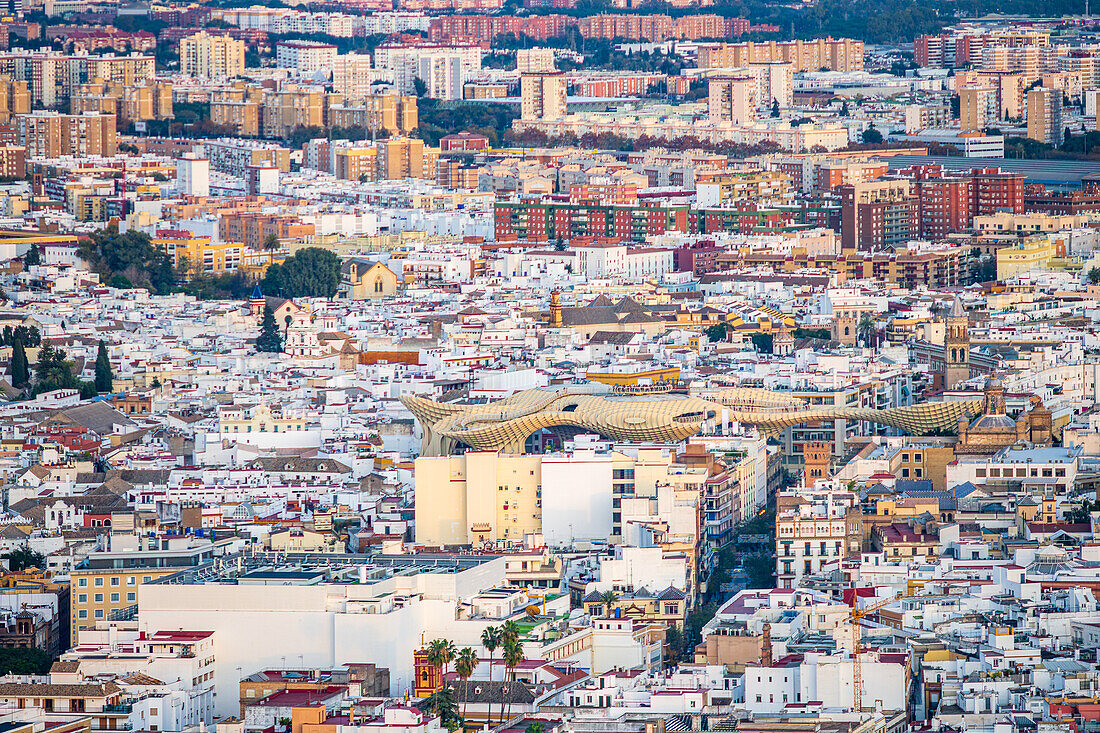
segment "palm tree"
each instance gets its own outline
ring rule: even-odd
[[[493,660],[493,655],[496,649],[501,646],[502,641],[500,629],[493,626],[487,626],[483,631],[481,638],[481,643],[488,652],[490,665],[489,670],[489,681],[492,682]],[[488,713],[490,725],[492,721],[491,708],[491,702],[490,700]]]
[[[478,657],[472,648],[466,647],[459,652],[456,658],[456,672],[460,680],[464,681],[462,708],[462,716],[465,721],[466,718],[466,706],[468,695],[468,684],[465,684],[472,675],[478,664]]]
[[[456,731],[462,724],[458,712],[458,708],[453,697],[453,689],[444,685],[429,698],[428,708],[432,713],[440,716],[442,725],[449,731]]]
[[[524,657],[522,647],[517,640],[510,640],[503,646],[503,658],[507,671],[508,680],[510,684],[515,684],[515,668],[523,661]],[[502,720],[507,720],[509,712],[505,712]],[[501,689],[503,694],[507,689],[506,687]],[[510,710],[510,703],[507,703],[507,710]]]
[[[619,595],[612,590],[607,590],[601,596],[601,600],[604,606],[606,616],[610,617],[612,614],[614,604],[619,600]]]
[[[446,640],[442,640],[441,653],[444,674],[446,673],[450,663],[454,661],[457,655],[457,650],[453,642],[445,639]]]
[[[428,645],[426,655],[427,661],[434,667],[439,670],[442,677],[442,670],[446,662],[444,649],[448,640],[440,639],[433,639]]]
[[[875,325],[873,317],[868,313],[863,313],[859,321],[857,328],[858,332],[863,339],[865,347],[869,343],[870,335],[875,331]]]
[[[503,623],[500,629],[501,639],[501,645],[508,645],[510,641],[513,644],[518,643],[520,628],[517,622],[510,620]]]

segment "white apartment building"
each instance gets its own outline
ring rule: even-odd
[[[279,42],[276,46],[276,56],[277,66],[295,71],[298,75],[310,75],[324,68],[331,68],[337,56],[337,49],[336,45],[307,41],[292,40]]]
[[[852,492],[804,489],[786,493],[781,497],[776,517],[776,532],[777,546],[776,573],[778,588],[796,588],[801,586],[805,577],[820,572],[824,565],[837,562],[855,548],[850,547],[851,538],[859,538],[861,531],[861,520],[858,507],[858,496]],[[792,508],[782,508],[791,504],[797,504]]]
[[[415,80],[419,78],[425,83],[427,96],[444,99],[462,99],[462,84],[481,71],[484,50],[478,45],[457,45],[423,44],[415,46],[384,45],[374,50],[374,64],[376,69],[387,69],[393,72],[397,92],[401,94],[414,94],[416,89]]]
[[[815,702],[823,708],[850,710],[854,707],[854,673],[851,655],[846,653],[832,655],[812,652],[785,664],[766,667],[747,667],[745,674],[745,708],[755,714],[778,713],[791,704]],[[862,706],[889,711],[906,710],[908,691],[906,669],[908,654],[880,654],[873,652],[864,652],[861,662]]]
[[[1078,472],[1083,451],[1082,446],[1066,447],[1027,447],[1020,444],[1004,448],[991,456],[962,456],[946,466],[946,485],[950,487],[969,482],[981,487],[987,484],[1018,483],[1033,487],[1047,487],[1059,494],[1065,494],[1073,485]]]

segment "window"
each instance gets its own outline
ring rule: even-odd
[[[87,578],[85,577],[80,577],[78,580],[78,587],[87,587]]]
[[[104,578],[102,577],[96,577],[94,580],[94,586],[97,587],[103,587],[104,583]]]
[[[78,597],[78,603],[82,604],[87,603],[87,594],[79,594]]]
[[[78,618],[81,619],[86,619],[88,618],[88,614],[87,610],[79,610],[78,614]]]
[[[119,586],[121,581],[119,577],[115,576],[110,579],[111,580],[110,585],[113,587],[117,587]]]
[[[104,618],[104,611],[101,609],[96,609],[94,615],[96,619],[100,619]]]
[[[127,578],[127,585],[132,586],[136,584],[136,577],[134,576],[130,576],[128,577]]]
[[[118,603],[120,598],[120,594],[116,592],[117,593],[111,593],[110,597],[112,603]]]
[[[102,603],[103,601],[103,597],[104,597],[102,593],[97,593],[95,594],[94,595],[94,602],[97,603]]]
[[[127,601],[130,602],[135,602],[136,600],[136,593],[132,592],[128,592],[130,593],[127,593]]]

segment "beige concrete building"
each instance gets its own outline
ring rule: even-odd
[[[1027,137],[1034,140],[1058,147],[1062,139],[1062,91],[1055,89],[1040,87],[1030,90],[1027,94]]]
[[[470,451],[461,456],[417,459],[415,464],[416,504],[415,513],[416,541],[432,546],[465,545],[500,539],[522,539],[525,535],[541,532],[541,455],[505,454],[492,451]]]
[[[992,126],[997,122],[999,113],[997,90],[990,86],[970,86],[959,89],[960,107],[960,129],[964,131],[981,130]]]
[[[407,178],[423,178],[434,179],[438,157],[438,149],[425,146],[422,140],[402,137],[379,141],[377,156],[377,180],[391,180]]]
[[[796,72],[824,69],[839,71],[863,70],[864,66],[863,41],[827,38],[810,40],[733,43],[701,44],[698,51],[698,67],[703,68],[736,68],[758,63],[768,63],[780,61],[794,63]]]
[[[216,36],[203,32],[180,39],[179,46],[180,66],[183,73],[192,76],[204,78],[230,78],[241,74],[245,67],[245,43],[241,40],[222,35]]]
[[[521,74],[521,118],[528,120],[559,120],[566,116],[566,76],[564,72],[539,72]]]
[[[738,126],[751,126],[756,122],[757,96],[757,83],[755,77],[739,76],[737,77],[716,77],[709,80],[708,111],[709,120],[713,124],[727,123]]]
[[[322,90],[302,88],[286,88],[266,92],[264,96],[262,116],[263,133],[265,137],[284,137],[298,127],[321,127],[325,125],[327,108],[330,98],[335,97],[334,101],[344,101],[337,95],[326,95]]]
[[[551,72],[555,71],[554,49],[546,48],[534,48],[532,49],[517,49],[517,69],[520,74],[530,73]]]
[[[114,155],[117,151],[116,119],[114,115],[88,112],[81,114],[63,114],[51,111],[37,111],[30,114],[15,116],[20,142],[26,149],[27,157],[46,157],[53,158],[65,155],[83,156]]]
[[[329,125],[333,127],[354,128],[363,128],[369,131],[384,131],[394,135],[406,135],[414,131],[418,125],[418,110],[416,97],[388,94],[368,95],[351,104],[331,105],[329,109]]]
[[[9,76],[0,76],[0,122],[9,122],[13,115],[31,113],[31,104],[29,86],[27,82],[16,80]]]
[[[99,112],[113,115],[125,124],[130,122],[165,119],[173,117],[172,90],[171,84],[159,82],[143,83],[133,86],[96,80],[74,88],[71,99],[71,114],[95,113]]]

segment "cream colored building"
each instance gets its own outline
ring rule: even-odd
[[[221,35],[210,35],[204,31],[180,40],[179,44],[180,66],[183,73],[192,76],[203,78],[229,78],[240,75],[245,70],[245,41]]]
[[[1055,237],[1045,235],[1033,237],[1022,242],[1017,246],[998,249],[996,253],[997,277],[1001,281],[1031,272],[1048,269],[1052,259],[1064,255],[1064,244]]]
[[[554,50],[550,48],[534,48],[532,49],[520,49],[516,50],[517,58],[517,69],[520,74],[544,72],[555,72]]]
[[[577,540],[621,540],[625,531],[638,532],[643,524],[656,531],[662,543],[676,543],[685,552],[698,542],[697,514],[700,494],[708,477],[705,470],[678,465],[673,450],[658,447],[638,449],[635,456],[578,439],[576,446],[564,453],[515,454],[490,451],[468,451],[461,456],[421,457],[415,463],[416,540],[431,546],[478,544],[501,539],[522,540],[528,534],[541,533],[548,544],[567,544]],[[691,515],[669,524],[674,505]]]
[[[471,451],[459,456],[418,458],[415,463],[415,521],[417,542],[433,546],[478,544],[499,539],[523,539],[525,535],[542,532],[541,491],[541,455],[504,454],[491,451]]]
[[[982,130],[995,124],[998,119],[998,99],[997,90],[990,86],[970,86],[959,89],[960,109],[960,129],[964,131],[975,130]]]
[[[1062,230],[1086,227],[1097,220],[1096,214],[1054,215],[1043,212],[1014,213],[1010,212],[997,212],[989,215],[979,215],[974,218],[974,228],[976,233],[984,235],[999,234],[1032,235],[1030,234],[1057,232]]]
[[[709,79],[708,116],[712,124],[728,123],[739,126],[750,126],[756,121],[757,97],[757,85],[754,77],[745,76],[741,77],[720,77]]]
[[[1058,146],[1061,142],[1062,136],[1062,91],[1055,89],[1040,87],[1027,92],[1027,137],[1034,140],[1054,146]]]
[[[521,118],[527,120],[560,120],[566,116],[566,76],[564,72],[539,72],[521,74]]]

